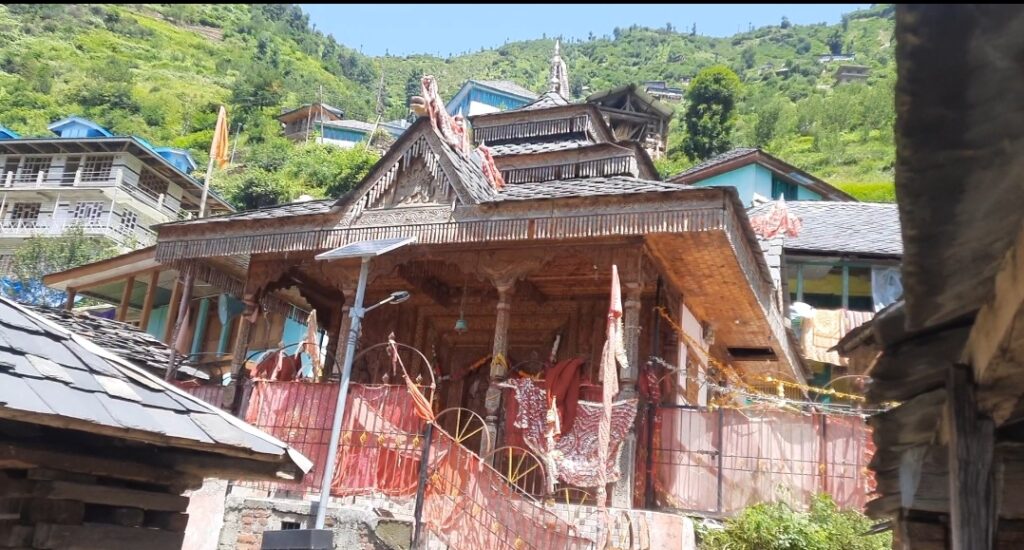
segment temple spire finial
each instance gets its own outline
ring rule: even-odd
[[[554,54],[551,60],[551,65],[549,83],[550,84],[549,91],[557,93],[568,100],[570,93],[567,69],[566,65],[560,55],[560,40],[556,39]]]

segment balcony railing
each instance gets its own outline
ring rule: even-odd
[[[41,170],[35,173],[9,171],[3,178],[3,188],[75,188],[79,187],[100,188],[108,187],[124,190],[133,198],[155,209],[172,219],[179,219],[180,209],[172,206],[166,202],[166,195],[152,193],[125,179],[123,169],[117,166],[111,169],[91,170],[79,170],[61,173],[60,177],[50,178],[47,170]]]
[[[126,228],[119,225],[110,223],[106,220],[82,220],[78,219],[48,220],[20,219],[16,220],[0,220],[0,236],[7,237],[41,235],[59,236],[72,227],[81,227],[86,235],[105,237],[122,246],[133,248],[139,248],[155,244],[156,236],[153,231],[139,227],[131,228]]]

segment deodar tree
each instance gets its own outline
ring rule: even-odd
[[[719,65],[707,68],[699,72],[693,80],[687,93],[688,103],[683,117],[686,133],[683,144],[683,151],[690,159],[703,160],[731,149],[731,136],[735,115],[737,99],[741,85],[738,76],[727,67]]]

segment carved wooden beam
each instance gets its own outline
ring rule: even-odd
[[[407,264],[402,264],[398,266],[398,275],[418,291],[428,297],[435,303],[445,308],[451,308],[453,292],[449,286],[433,277],[414,274]]]
[[[542,293],[534,284],[527,280],[523,279],[516,283],[516,296],[533,302],[539,305],[542,305],[547,302],[547,296]]]

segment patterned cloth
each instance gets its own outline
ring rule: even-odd
[[[598,429],[603,411],[603,404],[582,400],[578,402],[576,417],[570,430],[563,426],[562,435],[556,438],[554,449],[550,449],[545,438],[547,404],[544,388],[531,379],[514,379],[506,382],[514,388],[515,412],[513,427],[521,436],[526,446],[544,458],[550,458],[555,463],[557,480],[579,487],[597,487],[601,482],[601,473],[605,478],[605,483],[617,481],[621,475],[618,466],[618,456],[621,444],[633,423],[637,409],[637,399],[632,399],[613,403],[609,437],[610,444],[605,468],[599,468]]]

